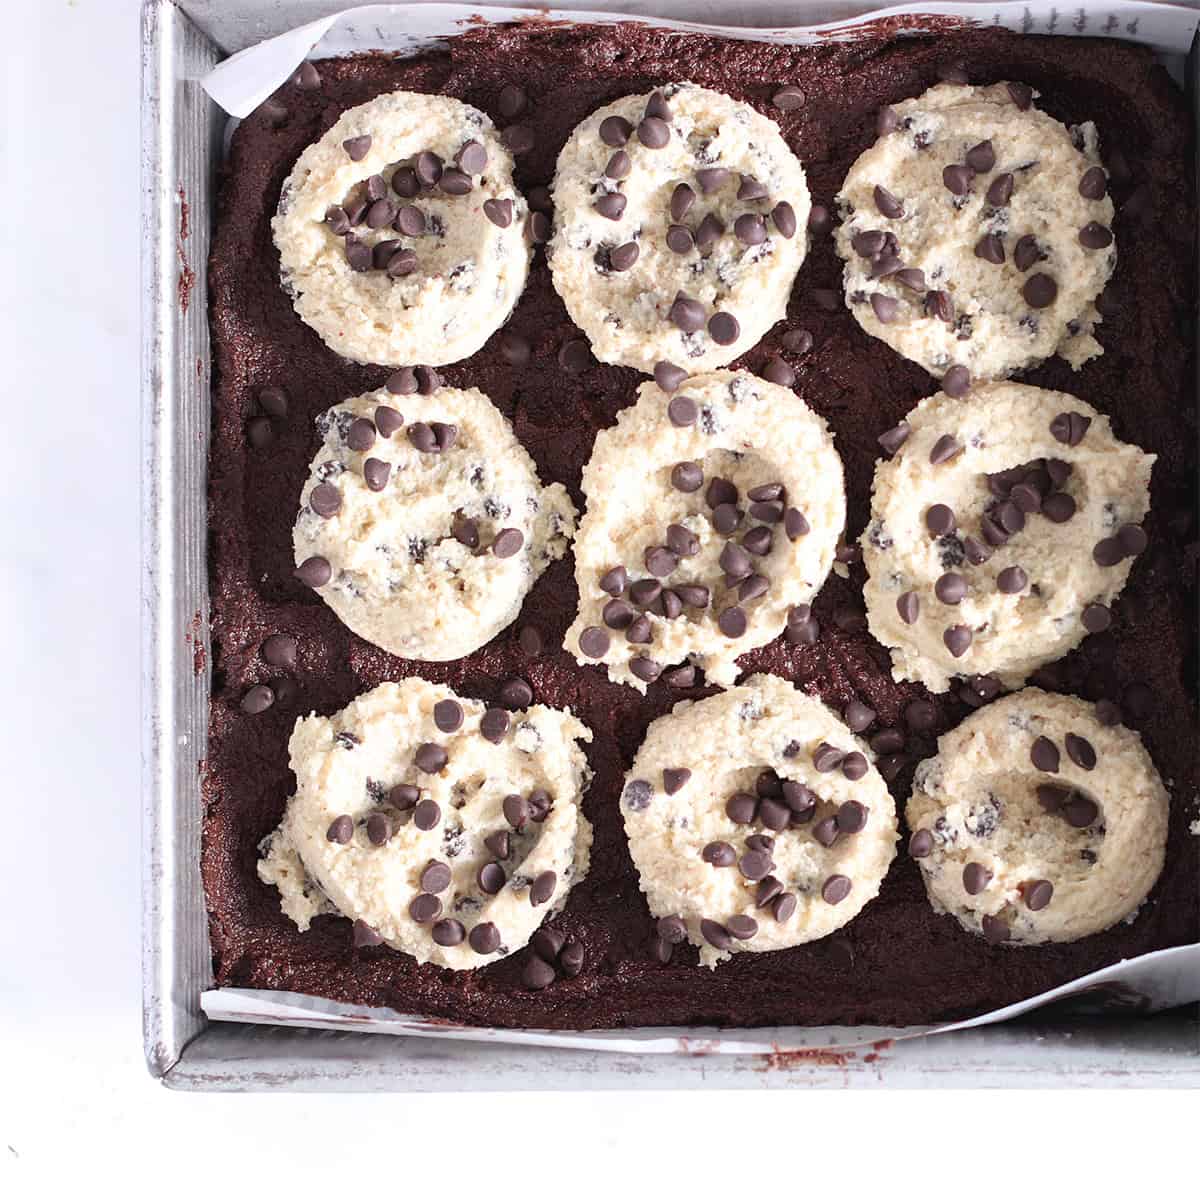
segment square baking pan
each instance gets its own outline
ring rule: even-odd
[[[326,0],[145,0],[142,17],[143,339],[143,529],[144,1043],[149,1071],[173,1088],[212,1090],[472,1090],[886,1085],[895,1087],[1116,1085],[1200,1086],[1200,1015],[1194,1006],[1150,1017],[1052,1017],[1049,1013],[948,1035],[877,1044],[870,1052],[793,1051],[767,1055],[638,1055],[205,1021],[199,996],[213,984],[205,899],[199,872],[202,804],[199,784],[206,748],[210,677],[206,529],[207,455],[211,404],[206,265],[226,119],[198,82],[222,57],[346,5]],[[593,0],[573,6],[668,18],[697,17],[752,28],[783,17],[792,23],[868,12],[870,4],[706,4],[700,13],[686,0]],[[1200,129],[1200,71],[1195,44],[1182,69]]]

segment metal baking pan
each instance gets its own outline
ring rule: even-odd
[[[1200,1086],[1200,1015],[1194,1006],[1148,1018],[1033,1017],[946,1036],[878,1044],[868,1052],[796,1051],[767,1055],[649,1056],[206,1022],[199,995],[213,984],[206,907],[199,869],[202,806],[199,779],[206,750],[209,668],[206,533],[206,478],[210,404],[206,265],[225,118],[197,83],[219,60],[240,48],[346,6],[333,0],[144,0],[142,16],[143,388],[143,948],[144,1044],[149,1072],[170,1087],[191,1090],[367,1091],[674,1088],[700,1085],[745,1088],[866,1085],[899,1087],[1117,1085]],[[669,17],[696,15],[688,0],[560,0],[560,6]],[[731,2],[704,6],[704,18],[742,26],[769,26],[779,6]],[[1200,69],[1194,44],[1184,72],[1200,130]],[[823,4],[821,14],[841,17],[869,10],[870,4]],[[809,16],[793,4],[786,14],[793,23]]]

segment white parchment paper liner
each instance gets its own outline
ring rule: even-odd
[[[800,44],[858,37],[867,23],[889,18],[952,17],[1026,33],[1108,37],[1148,44],[1163,54],[1185,55],[1200,24],[1200,10],[1174,5],[1130,1],[1065,8],[1046,3],[955,4],[939,3],[894,6],[827,23],[777,28],[739,28],[626,14],[445,4],[361,6],[302,26],[230,56],[201,81],[211,98],[233,117],[245,117],[282,85],[302,61],[373,49],[413,55],[481,24],[530,20],[609,24],[633,20],[659,27],[751,40]],[[200,996],[203,1010],[209,1019],[519,1045],[646,1054],[773,1054],[803,1051],[853,1054],[893,1041],[998,1023],[1064,1000],[1098,1011],[1152,1012],[1200,1000],[1200,944],[1166,949],[1114,964],[1040,995],[966,1021],[900,1029],[873,1027],[791,1027],[744,1030],[659,1028],[584,1031],[520,1030],[469,1026],[294,993],[232,988],[210,990]],[[921,21],[915,20],[896,33],[921,33]],[[820,3],[808,6],[814,19],[824,15]]]

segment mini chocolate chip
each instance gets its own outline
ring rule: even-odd
[[[437,921],[432,927],[431,934],[433,940],[438,946],[449,947],[459,945],[464,940],[466,933],[464,926],[458,920],[450,918]]]
[[[1090,222],[1079,230],[1078,239],[1081,245],[1088,249],[1102,249],[1112,244],[1113,236],[1109,228],[1097,222]]]
[[[845,899],[850,893],[852,889],[852,882],[847,876],[835,874],[830,876],[824,881],[821,891],[822,899],[830,905],[836,905]]]
[[[524,536],[521,531],[513,528],[504,528],[498,532],[493,541],[491,549],[494,556],[504,559],[512,557],[518,553],[524,544]]]
[[[943,434],[936,441],[929,454],[929,462],[933,465],[940,465],[949,461],[959,454],[963,447],[951,434]]]
[[[1058,748],[1052,740],[1044,736],[1038,736],[1032,744],[1030,754],[1031,762],[1036,769],[1049,773],[1055,773],[1059,770],[1060,758]]]
[[[300,581],[310,588],[318,588],[328,583],[332,575],[332,569],[329,563],[325,558],[318,556],[312,556],[301,563],[296,569],[295,574]]]
[[[667,146],[670,140],[670,127],[664,119],[655,115],[644,116],[638,125],[636,131],[639,142],[644,146],[651,149],[659,149]]]
[[[908,852],[910,857],[917,858],[927,857],[932,851],[934,847],[934,839],[932,833],[925,829],[919,829],[911,835],[908,845]]]
[[[935,583],[935,594],[942,603],[948,605],[958,605],[966,595],[968,590],[967,581],[962,575],[952,572],[947,572],[940,576]]]
[[[550,869],[537,874],[530,887],[529,900],[532,906],[539,906],[549,901],[553,894],[557,885],[557,874]]]
[[[532,150],[535,144],[535,137],[534,132],[529,126],[521,124],[508,125],[500,134],[502,144],[515,156],[520,156]]]
[[[902,201],[881,185],[875,185],[873,196],[875,205],[880,214],[890,219],[898,219],[904,215],[904,209]]]
[[[1065,737],[1065,748],[1070,759],[1083,770],[1093,770],[1096,764],[1097,757],[1095,749],[1087,739],[1073,733],[1067,733]]]
[[[732,314],[725,312],[717,312],[708,320],[708,331],[713,340],[720,345],[731,345],[736,341],[740,333],[740,325]]]
[[[676,296],[668,312],[668,319],[677,327],[686,332],[695,332],[703,328],[705,319],[704,308],[700,303],[679,292]]]
[[[326,836],[327,841],[338,844],[348,844],[353,837],[354,827],[353,819],[348,815],[343,814],[334,819],[327,829]]]
[[[1039,911],[1045,908],[1050,902],[1054,891],[1053,884],[1047,879],[1037,879],[1022,884],[1021,889],[1023,898],[1027,908],[1033,911]]]
[[[1003,242],[998,234],[985,234],[976,244],[974,248],[975,256],[985,261],[998,265],[1005,261],[1005,254]]]
[[[633,131],[633,125],[623,117],[615,115],[610,115],[602,120],[599,127],[599,136],[604,143],[613,147],[621,147],[627,142]]]
[[[1047,307],[1053,303],[1057,295],[1057,284],[1052,277],[1043,273],[1038,273],[1029,277],[1022,289],[1022,293],[1026,301],[1032,308],[1039,309]]]
[[[948,627],[943,634],[943,642],[953,657],[961,657],[971,645],[973,638],[972,630],[965,625],[959,625]]]
[[[992,877],[992,872],[978,862],[969,862],[963,867],[962,878],[963,886],[968,895],[977,895],[984,891]]]
[[[1016,594],[1022,592],[1028,584],[1028,575],[1020,566],[1014,565],[1000,571],[997,577],[997,586],[999,591],[1004,594]]]
[[[360,161],[365,158],[371,147],[372,143],[372,135],[363,135],[344,140],[342,144],[347,156],[353,161]]]

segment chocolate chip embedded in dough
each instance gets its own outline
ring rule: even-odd
[[[1002,570],[997,577],[997,589],[1004,594],[1017,594],[1023,591],[1028,584],[1028,575],[1019,565],[1014,565]]]
[[[1060,755],[1057,747],[1053,741],[1045,736],[1037,736],[1031,747],[1030,756],[1033,766],[1040,771],[1051,773],[1057,773],[1060,763]]]
[[[820,624],[811,612],[811,605],[801,604],[792,607],[789,611],[785,628],[785,637],[789,644],[798,645],[815,645],[820,637]]]
[[[660,149],[668,145],[670,138],[670,127],[664,119],[654,116],[645,116],[638,125],[636,131],[639,142],[644,146],[650,149]]]
[[[377,930],[361,919],[356,919],[353,924],[352,938],[354,947],[359,948],[381,945],[384,939]]]
[[[1113,234],[1109,228],[1097,222],[1089,222],[1080,229],[1078,235],[1079,243],[1086,249],[1094,250],[1106,248],[1113,243]]]
[[[890,323],[895,319],[899,308],[899,302],[896,298],[877,292],[870,295],[870,305],[875,315],[880,322],[885,324]]]
[[[757,882],[770,873],[773,865],[769,851],[764,850],[752,849],[745,852],[738,861],[738,868],[741,875],[746,879],[752,882]]]
[[[968,588],[967,581],[962,575],[952,572],[947,572],[940,576],[935,583],[934,591],[939,601],[947,605],[958,605],[967,594]]]
[[[836,874],[829,876],[824,882],[821,890],[822,900],[831,905],[836,905],[846,898],[852,890],[852,882],[847,876]]]
[[[328,828],[326,834],[326,840],[336,844],[348,844],[353,837],[354,827],[353,819],[348,815],[343,814],[335,818]]]
[[[880,214],[890,219],[898,219],[904,215],[904,207],[902,201],[887,189],[879,185],[875,185],[873,196],[875,205]]]
[[[654,682],[662,673],[662,665],[644,655],[640,655],[630,660],[629,667],[632,674],[641,681],[648,683]]]
[[[724,167],[711,167],[709,168],[702,168],[696,172],[696,177],[703,193],[708,194],[717,190],[725,184],[730,177],[730,172]]]
[[[962,624],[946,628],[943,634],[943,641],[952,656],[961,657],[970,646],[973,640],[973,634],[970,628]]]
[[[1093,548],[1093,560],[1101,567],[1111,567],[1117,565],[1125,557],[1118,539],[1114,537],[1109,537],[1097,542]]]
[[[1064,523],[1068,521],[1074,516],[1076,509],[1076,502],[1068,493],[1056,492],[1046,497],[1042,503],[1041,514],[1054,523]]]
[[[877,442],[889,457],[893,456],[905,443],[909,438],[911,430],[907,422],[901,421],[899,424],[879,436]]]
[[[1038,879],[1022,883],[1020,887],[1026,907],[1031,911],[1039,911],[1043,909],[1050,903],[1054,891],[1053,884],[1047,879]]]
[[[1029,277],[1022,289],[1023,297],[1032,308],[1039,309],[1047,307],[1053,303],[1057,295],[1058,289],[1055,280],[1050,276],[1043,273],[1038,273]]]
[[[609,262],[612,269],[619,272],[628,270],[637,262],[640,252],[638,244],[634,242],[628,242],[614,248],[609,254]]]
[[[705,317],[705,311],[703,305],[680,292],[676,296],[668,312],[668,319],[677,327],[686,332],[695,332],[704,327]]]
[[[468,939],[471,948],[480,955],[492,954],[499,949],[502,941],[500,931],[494,923],[488,922],[482,922],[473,927],[470,932]]]
[[[812,756],[813,765],[818,772],[825,773],[831,772],[839,766],[845,757],[845,753],[826,742],[821,742],[814,750]]]
[[[553,894],[557,885],[557,874],[551,870],[547,870],[538,874],[532,882],[529,893],[530,904],[534,906],[540,906],[549,901]]]
[[[661,390],[668,393],[673,393],[683,384],[688,377],[687,371],[668,362],[662,361],[655,364],[653,373],[655,381]],[[684,423],[689,425],[695,421],[694,402],[688,402],[693,404],[693,414],[691,420]]]
[[[995,177],[988,187],[986,194],[987,203],[996,208],[1004,208],[1010,203],[1014,188],[1014,177],[1011,173],[1005,172]]]
[[[1060,810],[1063,816],[1073,828],[1082,829],[1087,828],[1093,824],[1099,815],[1099,809],[1095,802],[1088,798],[1077,793],[1072,793],[1068,799],[1064,802]]]
[[[964,447],[950,434],[944,434],[937,439],[929,454],[929,462],[933,465],[941,465],[949,461],[959,454]]]
[[[745,213],[738,216],[734,223],[734,234],[743,244],[752,246],[761,244],[766,240],[767,232],[762,217],[753,213]]]
[[[911,625],[917,620],[920,610],[920,602],[919,595],[914,591],[909,590],[897,597],[896,606],[898,614],[905,623]]]
[[[680,183],[673,190],[669,204],[669,210],[673,222],[682,222],[684,218],[695,202],[696,196],[695,190],[685,183]]]
[[[981,174],[985,174],[991,171],[995,165],[996,157],[991,139],[986,139],[969,148],[965,155],[965,161],[973,170]]]
[[[964,867],[962,873],[963,886],[968,895],[977,895],[985,890],[992,877],[992,872],[978,862],[968,862]]]
[[[797,220],[794,209],[791,204],[786,201],[781,201],[772,208],[770,215],[773,224],[781,236],[789,239],[795,235],[797,228]]]
[[[598,659],[603,657],[607,652],[610,646],[610,637],[605,630],[597,626],[590,626],[582,630],[579,637],[579,646],[582,653],[588,657]]]
[[[1110,609],[1099,603],[1094,603],[1086,605],[1081,614],[1081,622],[1088,633],[1095,634],[1105,632],[1112,625],[1112,615]]]
[[[758,923],[751,917],[739,914],[728,918],[725,923],[726,930],[731,936],[739,940],[748,940],[753,938],[758,930]]]
[[[998,265],[1005,262],[1005,253],[1002,239],[997,234],[986,234],[978,240],[974,248],[974,253],[976,257],[993,264]]]
[[[723,312],[717,312],[708,320],[708,331],[713,340],[720,345],[731,345],[736,341],[740,333],[740,326],[736,319],[731,313]]]
[[[296,569],[295,574],[300,581],[311,588],[317,588],[326,585],[332,576],[332,569],[328,561],[320,556],[312,556],[301,563]]]
[[[528,707],[533,701],[533,691],[529,684],[523,679],[515,677],[504,682],[499,691],[499,698],[502,705],[509,710],[522,710]]]
[[[483,205],[483,212],[490,222],[500,228],[506,228],[511,224],[513,216],[513,207],[512,200],[507,198],[501,199],[492,198],[485,201]]]
[[[423,892],[435,894],[443,892],[450,887],[452,880],[452,873],[450,868],[446,863],[436,860],[431,860],[424,869],[420,877],[419,883]]]
[[[344,140],[342,144],[347,156],[353,161],[361,161],[370,150],[372,143],[372,135],[362,135]]]
[[[959,196],[964,196],[969,193],[976,171],[966,164],[954,163],[943,168],[942,179],[944,187],[954,195]]]
[[[414,897],[410,903],[408,909],[410,917],[419,924],[427,924],[440,916],[443,908],[442,903],[437,896],[424,892]]]
[[[433,926],[431,932],[433,941],[439,946],[450,947],[461,944],[466,936],[466,931],[462,923],[455,919],[450,918],[437,921]]]
[[[854,699],[848,703],[843,712],[843,718],[853,733],[860,733],[866,730],[874,721],[876,717],[876,711],[858,699]]]
[[[1099,200],[1107,194],[1107,176],[1103,168],[1098,166],[1092,166],[1086,170],[1080,179],[1078,187],[1079,194],[1086,199]]]
[[[876,128],[877,136],[884,137],[899,128],[900,120],[894,109],[889,106],[883,106],[877,111],[876,122]]]
[[[622,216],[627,205],[627,198],[623,193],[617,192],[603,194],[594,201],[593,207],[597,213],[610,220],[616,221]]]
[[[463,709],[458,702],[452,699],[444,699],[437,702],[434,706],[433,713],[434,723],[439,730],[446,733],[451,733],[460,728],[463,722]]]
[[[1067,753],[1072,762],[1084,770],[1090,771],[1095,768],[1097,761],[1097,754],[1091,743],[1083,737],[1073,733],[1067,733],[1064,740]]]
[[[954,512],[948,505],[938,503],[930,506],[925,515],[926,528],[932,537],[941,537],[954,532],[956,528],[956,518]]]
[[[624,146],[633,132],[633,126],[626,118],[615,115],[610,115],[602,120],[599,127],[599,136],[604,143],[615,148]]]
[[[673,467],[670,476],[672,487],[676,490],[686,493],[696,492],[702,486],[704,478],[702,466],[696,462],[679,462]],[[683,426],[691,425],[692,421],[677,421],[672,417],[672,424]],[[693,403],[686,397],[677,397],[672,400],[672,406],[679,400],[685,401],[689,404]],[[682,415],[687,416],[686,409],[682,409]]]
[[[934,839],[932,833],[925,829],[919,829],[913,833],[909,840],[908,847],[909,856],[917,859],[927,857],[932,851],[934,847]]]
[[[493,555],[499,558],[509,558],[518,553],[524,543],[524,535],[520,530],[509,528],[498,531],[491,548]]]
[[[733,639],[743,636],[747,628],[747,620],[745,612],[741,607],[735,605],[724,610],[719,614],[717,623],[720,630],[726,637]]]
[[[955,364],[948,368],[942,377],[942,389],[945,394],[954,398],[958,398],[964,395],[970,390],[971,378],[969,371],[966,367],[959,364]]]

